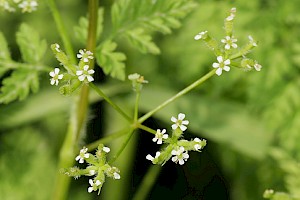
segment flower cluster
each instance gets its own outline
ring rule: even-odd
[[[172,124],[172,134],[171,138],[166,132],[166,129],[161,129],[163,130],[158,129],[152,142],[156,142],[159,144],[165,143],[166,145],[161,151],[157,151],[154,157],[149,154],[146,157],[146,159],[151,161],[154,164],[165,164],[170,158],[174,162],[182,165],[188,160],[189,156],[188,151],[196,151],[200,152],[206,145],[206,140],[204,139],[195,138],[190,141],[182,139],[183,132],[187,130],[187,125],[189,124],[189,120],[185,120],[185,114],[179,113],[177,118],[175,117],[171,117],[171,121],[175,124]]]
[[[121,178],[119,169],[113,166],[111,166],[107,163],[106,159],[106,155],[110,152],[110,148],[106,147],[101,144],[100,144],[95,154],[95,155],[88,153],[88,148],[84,147],[81,149],[78,156],[74,159],[80,163],[88,162],[88,166],[84,169],[79,169],[78,167],[74,167],[67,169],[63,169],[62,172],[63,173],[69,176],[71,176],[75,178],[79,178],[82,175],[91,177],[94,176],[93,178],[89,179],[90,188],[89,186],[87,190],[90,193],[98,190],[98,194],[100,193],[102,186],[103,185],[105,181],[105,177],[109,177],[117,180]]]
[[[143,86],[143,84],[148,83],[148,81],[144,79],[144,76],[139,75],[141,74],[135,73],[133,74],[128,75],[128,79],[132,82],[132,86],[134,90],[134,91],[139,92],[140,92]]]
[[[10,1],[4,0],[0,0],[0,8],[4,9],[6,11],[11,12],[15,12],[17,8],[22,9],[20,10],[24,13],[27,12],[29,13],[36,10],[38,5],[37,1],[35,0],[16,0]]]
[[[91,60],[94,59],[92,51],[88,51],[84,49],[80,49],[78,54],[77,55],[77,59],[78,57],[79,61],[78,65],[74,65],[69,59],[67,55],[61,50],[59,45],[57,44],[52,44],[51,46],[52,50],[60,64],[66,69],[67,73],[59,74],[60,70],[59,68],[56,68],[48,74],[51,76],[50,83],[52,85],[58,85],[60,81],[64,81],[66,84],[60,88],[61,93],[66,94],[64,93],[69,93],[73,91],[77,88],[79,87],[82,82],[86,83],[93,82],[94,80],[93,75],[95,72],[92,68],[91,70],[89,65]]]
[[[230,11],[229,16],[226,17],[224,21],[224,25],[226,36],[218,42],[208,34],[208,31],[203,31],[197,34],[194,38],[196,40],[203,40],[210,49],[214,52],[217,57],[217,62],[212,63],[212,67],[215,68],[215,73],[219,76],[222,74],[223,70],[227,72],[230,71],[230,67],[233,66],[237,67],[242,68],[247,71],[254,69],[257,71],[260,71],[262,67],[257,61],[247,58],[246,55],[250,53],[250,50],[257,46],[257,42],[251,37],[253,36],[248,36],[249,42],[244,47],[238,48],[237,40],[233,34],[233,22],[235,18],[236,12],[236,8],[232,8]],[[235,63],[241,63],[240,64]]]

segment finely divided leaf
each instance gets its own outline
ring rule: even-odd
[[[77,40],[78,39],[82,44],[86,44],[86,43],[88,36],[88,21],[87,17],[81,17],[79,20],[79,25],[74,27],[74,34]],[[96,38],[99,39],[103,30],[103,21],[104,9],[102,8],[101,7],[98,11],[98,19],[97,34]]]
[[[10,61],[11,59],[10,53],[8,47],[6,40],[3,34],[2,33],[1,31],[0,34],[0,77],[2,77],[6,71],[7,72],[10,68],[10,66],[6,64],[6,61]]]
[[[14,71],[11,76],[5,79],[4,79],[2,88],[1,89],[0,99],[0,103],[8,103],[16,99],[22,100],[26,98],[28,95],[30,91],[37,92],[39,88],[38,75],[38,73],[29,69],[21,69]]]
[[[149,35],[145,34],[143,29],[139,28],[135,29],[126,31],[126,35],[131,43],[138,48],[141,52],[146,53],[148,52],[154,54],[159,54],[160,52],[159,48],[152,42],[152,37]]]
[[[120,52],[115,52],[117,45],[116,43],[109,40],[108,40],[104,42],[96,49],[95,55],[97,59],[97,62],[103,70],[105,74],[109,74],[113,77],[122,80],[126,79],[125,78],[125,64],[122,62],[127,59],[126,58],[125,54],[124,54]]]
[[[26,24],[21,24],[19,32],[17,32],[16,37],[18,45],[19,45],[23,60],[28,63],[35,64],[39,62],[43,57],[47,48],[47,45],[45,40],[41,40],[39,34],[32,28]]]

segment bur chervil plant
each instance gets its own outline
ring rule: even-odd
[[[160,48],[154,43],[151,32],[159,32],[166,34],[170,34],[174,28],[179,28],[181,24],[180,19],[187,15],[196,5],[195,1],[185,0],[144,0],[120,0],[113,2],[110,11],[110,17],[111,27],[107,28],[102,21],[109,15],[104,15],[104,8],[99,8],[100,0],[88,0],[88,17],[82,17],[75,29],[77,39],[86,46],[81,49],[74,51],[59,11],[54,0],[48,0],[47,4],[52,14],[62,41],[62,44],[55,43],[50,46],[53,54],[59,64],[51,67],[41,64],[47,46],[46,41],[41,39],[38,33],[27,24],[23,24],[17,34],[17,40],[24,63],[13,61],[9,53],[4,35],[0,34],[0,60],[3,67],[0,71],[0,77],[3,77],[0,98],[0,103],[8,103],[17,99],[22,100],[28,96],[30,91],[37,92],[39,88],[39,74],[48,72],[50,85],[57,88],[60,93],[70,99],[70,117],[67,132],[60,151],[56,181],[52,199],[59,200],[66,199],[70,182],[70,176],[76,179],[82,176],[88,176],[87,193],[97,192],[100,196],[102,187],[109,177],[117,181],[122,178],[122,173],[114,164],[126,147],[136,130],[140,129],[154,135],[152,141],[162,146],[154,155],[150,153],[144,157],[153,164],[162,166],[171,159],[175,164],[184,165],[190,158],[189,152],[194,151],[200,153],[207,144],[207,140],[196,137],[190,140],[185,140],[184,135],[190,124],[184,113],[180,113],[175,117],[170,114],[172,123],[170,132],[165,128],[154,130],[142,124],[154,114],[203,83],[216,74],[218,76],[222,75],[224,71],[228,72],[233,68],[239,68],[245,71],[255,70],[260,71],[262,67],[257,61],[249,57],[252,49],[257,46],[257,42],[249,35],[247,44],[240,46],[239,41],[233,33],[233,24],[236,14],[236,8],[232,8],[224,20],[224,37],[218,40],[212,37],[208,31],[203,31],[195,35],[194,39],[205,43],[216,57],[216,61],[211,64],[212,70],[179,92],[145,114],[140,116],[139,105],[144,86],[151,87],[151,81],[145,80],[144,76],[137,73],[126,76],[126,59],[128,55],[119,48],[119,41],[127,41],[134,48],[143,53],[160,54]],[[88,111],[90,89],[105,101],[128,122],[128,126],[110,135],[88,144],[83,144],[82,138],[86,132],[87,115]],[[127,77],[131,83],[135,98],[133,111],[130,115],[102,91],[102,85],[97,83],[95,75],[101,69],[105,75],[123,82]],[[34,1],[5,1],[1,0],[0,5],[4,10],[12,12],[18,7],[24,12],[31,12],[36,10],[38,3]],[[103,145],[122,136],[126,138],[116,151],[115,155],[106,158],[111,149]],[[148,184],[142,184],[133,199],[144,199],[151,188],[153,181]],[[3,76],[7,71],[13,71],[10,75]],[[80,166],[76,166],[75,162],[79,162]],[[105,34],[106,30],[110,34]]]

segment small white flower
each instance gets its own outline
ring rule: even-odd
[[[80,60],[84,60],[82,61],[87,63],[88,61],[89,63],[89,59],[93,59],[93,53],[90,51],[86,51],[86,49],[82,50],[81,48],[79,51],[79,54],[77,54],[77,58],[82,59]]]
[[[57,44],[55,44],[55,50],[58,52],[60,52],[60,46]]]
[[[155,157],[152,157],[149,153],[146,157],[146,159],[152,161],[160,156],[161,153],[159,151],[157,152],[156,153]]]
[[[230,60],[228,59],[224,61],[223,62],[223,58],[222,56],[218,56],[217,59],[219,63],[213,63],[212,67],[213,66],[215,68],[217,68],[216,73],[219,77],[222,73],[222,70],[224,70],[228,72],[229,70],[230,72],[230,67],[228,65],[230,64]]]
[[[32,0],[33,1],[27,2],[29,1],[24,1],[17,6],[22,9],[22,12],[30,12],[35,11],[37,6],[38,6],[38,3],[37,2]]]
[[[202,39],[203,37],[208,31],[204,31],[199,33],[193,38],[196,40]]]
[[[249,41],[253,46],[257,46],[257,44],[254,40],[250,34],[248,37]]]
[[[194,138],[194,142],[196,142],[196,145],[195,143],[194,147],[196,151],[203,149],[206,143],[206,140],[202,139],[204,140],[202,140],[198,138]]]
[[[188,128],[184,125],[188,125],[189,123],[189,121],[188,120],[184,120],[185,116],[185,114],[181,113],[178,114],[178,119],[176,119],[176,118],[172,116],[171,119],[171,121],[175,123],[175,124],[172,125],[172,129],[174,130],[178,128],[179,128],[183,131],[184,131]]]
[[[79,161],[79,163],[84,163],[84,159],[87,158],[89,158],[89,153],[87,153],[88,149],[88,148],[83,147],[85,148],[81,149],[79,155],[74,159],[77,161]]]
[[[181,146],[177,149],[179,150],[172,150],[171,154],[175,157],[172,157],[172,161],[176,163],[179,162],[180,166],[181,165],[185,164],[183,163],[186,162],[189,157],[188,153],[186,152],[188,151],[185,151],[184,147]]]
[[[94,81],[94,78],[90,75],[94,74],[95,71],[92,69],[89,70],[89,66],[87,65],[85,65],[83,69],[84,70],[79,70],[76,72],[76,76],[77,75],[79,80],[82,81],[84,81],[85,79],[89,80],[87,81],[90,82]]]
[[[89,184],[92,186],[88,188],[88,192],[91,193],[92,191],[96,191],[97,190],[99,185],[101,185],[101,182],[98,180],[95,181],[95,182],[91,179],[89,179]]]
[[[103,151],[107,153],[111,152],[110,151],[110,148],[108,147],[103,147]]]
[[[119,173],[115,172],[113,173],[114,179],[120,179],[121,178]]]
[[[161,130],[159,129],[158,128],[154,138],[152,140],[153,142],[157,142],[157,144],[162,144],[162,139],[166,139],[168,138],[168,134],[163,134],[166,133],[166,129]]]
[[[96,173],[96,171],[94,170],[90,170],[89,173],[91,176],[95,175]]]
[[[256,71],[261,71],[262,66],[260,64],[256,63],[255,62],[254,67]]]
[[[235,15],[236,14],[231,13],[226,19],[226,21],[232,21],[234,19]]]
[[[63,74],[59,74],[60,69],[59,68],[55,68],[53,72],[52,70],[49,74],[52,78],[50,80],[50,84],[53,85],[55,84],[57,86],[59,82],[59,79],[60,81],[63,77]]]
[[[225,39],[222,39],[221,42],[225,44],[225,49],[229,50],[231,47],[236,48],[239,46],[234,42],[237,42],[237,39],[236,39],[232,36],[233,37],[227,36],[226,35]]]

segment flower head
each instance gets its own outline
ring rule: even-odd
[[[253,46],[257,46],[257,44],[254,40],[250,34],[248,37],[249,41],[252,45]]]
[[[229,50],[231,47],[236,48],[239,46],[234,42],[237,42],[237,39],[236,39],[232,36],[233,37],[227,36],[226,35],[225,39],[222,39],[221,42],[225,44],[225,49]]]
[[[88,148],[83,147],[85,148],[81,149],[79,155],[74,159],[77,161],[79,161],[79,163],[84,163],[84,159],[87,158],[89,158],[89,153],[87,153],[88,149]]]
[[[171,119],[171,121],[175,123],[175,124],[172,125],[172,129],[174,130],[178,128],[179,128],[183,131],[184,131],[188,128],[184,125],[188,125],[189,123],[189,121],[188,120],[184,120],[185,116],[185,114],[181,113],[179,113],[178,116],[177,120],[176,118],[172,116]]]
[[[215,68],[217,68],[216,73],[219,77],[222,73],[222,70],[224,70],[228,72],[229,70],[230,72],[230,67],[228,65],[230,64],[230,60],[228,59],[224,61],[223,62],[223,57],[221,56],[219,56],[217,57],[218,63],[213,63],[212,67],[213,66]]]
[[[162,139],[166,139],[168,138],[168,134],[163,134],[166,133],[166,129],[161,130],[159,129],[158,128],[154,138],[152,140],[153,142],[157,142],[157,144],[162,144]]]
[[[202,140],[198,138],[194,138],[194,142],[196,143],[194,146],[195,150],[198,151],[204,148],[206,144],[206,140],[204,139]]]
[[[78,78],[80,81],[84,81],[85,79],[89,80],[87,81],[90,82],[94,81],[94,78],[90,75],[94,74],[95,71],[93,69],[89,69],[89,66],[87,65],[85,65],[83,69],[84,70],[79,70],[76,72],[76,76],[77,74]]]
[[[149,153],[146,157],[146,159],[152,161],[153,163],[153,160],[159,157],[161,153],[159,151],[157,152],[156,153],[155,157],[152,157]]]
[[[203,39],[206,34],[208,31],[204,31],[199,33],[193,38],[196,40]]]
[[[59,79],[60,81],[63,77],[63,74],[59,74],[60,69],[59,68],[55,68],[53,72],[52,70],[49,74],[52,78],[50,80],[50,84],[53,85],[55,84],[57,86],[59,82]]]
[[[177,163],[177,162],[181,165],[185,164],[183,163],[186,162],[189,157],[188,153],[186,152],[188,151],[185,151],[184,147],[180,146],[177,150],[172,150],[171,154],[173,155],[172,160],[173,162]]]
[[[120,170],[116,167],[111,167],[107,169],[106,173],[109,177],[113,177],[115,179],[120,179],[121,178],[120,174]]]
[[[260,64],[256,63],[255,62],[254,67],[256,71],[261,71],[262,66]]]
[[[101,183],[99,180],[94,181],[91,179],[89,179],[89,184],[92,185],[88,188],[88,192],[91,193],[92,191],[96,191],[98,188],[99,185],[100,187]]]
[[[22,9],[22,12],[31,12],[36,10],[38,5],[39,4],[35,1],[34,0],[28,1],[24,0],[26,1],[24,1],[17,6]]]
[[[77,58],[78,58],[82,60],[86,63],[89,62],[89,58],[90,60],[93,59],[93,53],[91,51],[87,51],[85,48],[84,50],[80,49],[79,52],[79,54],[77,54]]]

